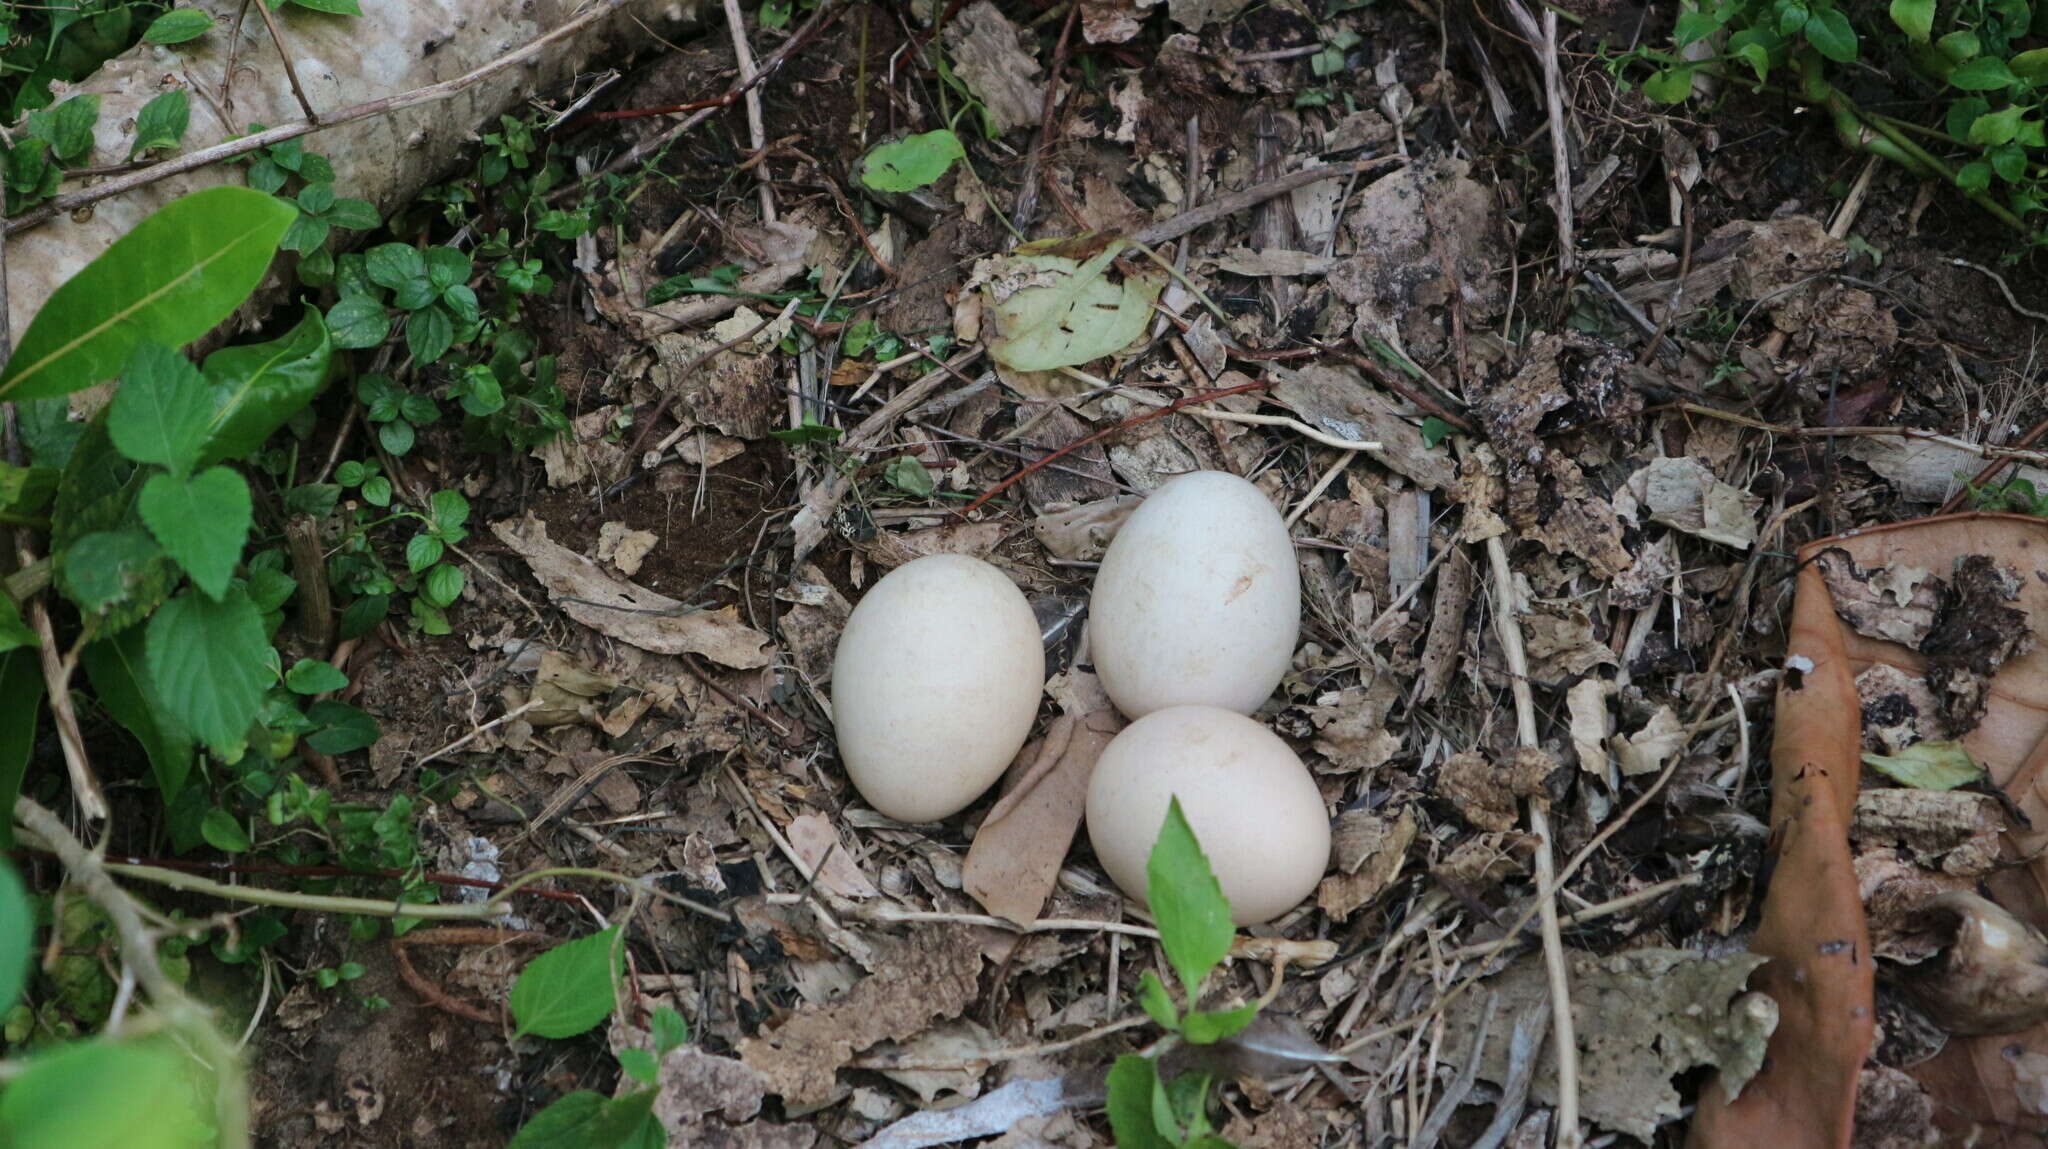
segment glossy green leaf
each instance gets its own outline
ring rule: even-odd
[[[240,821],[228,811],[215,806],[207,812],[201,823],[201,835],[207,843],[224,852],[232,854],[246,852],[252,848],[253,843]]]
[[[437,536],[430,533],[422,532],[408,540],[405,550],[405,555],[408,569],[414,572],[424,571],[440,561],[445,551],[445,543]]]
[[[2004,89],[2017,83],[2018,79],[2003,61],[1995,57],[1986,56],[1972,59],[1958,65],[1949,73],[1948,82],[1954,87],[1968,91],[1991,91]]]
[[[1838,63],[1851,63],[1858,57],[1858,39],[1845,13],[1833,8],[1826,8],[1814,12],[1804,27],[1804,33],[1809,43],[1825,57]]]
[[[1148,969],[1141,974],[1139,989],[1139,1001],[1146,1014],[1164,1029],[1178,1030],[1180,1022],[1179,1013],[1165,985],[1155,972]]]
[[[1106,1111],[1118,1149],[1173,1149],[1172,1143],[1158,1133],[1153,1119],[1153,1099],[1158,1083],[1156,1068],[1151,1060],[1134,1054],[1120,1055],[1109,1072],[1106,1083]]]
[[[328,384],[334,345],[319,311],[309,308],[296,327],[277,339],[262,343],[221,349],[206,357],[201,370],[211,389],[212,412],[199,466],[244,457],[256,451],[273,432],[312,401]]]
[[[297,213],[289,204],[247,188],[215,187],[184,196],[159,209],[53,292],[23,335],[0,380],[0,400],[64,395],[113,377],[141,342],[178,348],[212,329],[249,295],[269,266],[278,241]]]
[[[875,191],[887,193],[907,192],[928,186],[943,177],[966,153],[954,131],[939,129],[883,144],[871,150],[861,161],[860,178],[863,184]]]
[[[1210,1044],[1238,1033],[1251,1023],[1258,1011],[1258,1004],[1252,1003],[1235,1009],[1220,1011],[1190,1011],[1183,1022],[1182,1033],[1191,1044]]]
[[[155,780],[166,804],[176,799],[189,776],[194,759],[193,738],[168,714],[150,682],[144,659],[145,630],[132,628],[115,637],[88,644],[81,653],[81,664],[103,710],[138,740],[150,761]]]
[[[124,629],[163,601],[172,588],[176,573],[160,546],[146,531],[132,527],[115,530],[94,532],[81,537],[60,556],[57,583],[66,596],[86,614],[101,616],[103,633]]]
[[[445,608],[453,604],[460,595],[466,584],[466,577],[461,567],[442,562],[428,570],[422,582],[420,596],[431,605],[438,608]]]
[[[138,498],[139,514],[167,553],[184,568],[196,586],[210,598],[221,599],[238,564],[253,520],[253,503],[246,479],[228,467],[216,466],[183,479],[165,472],[150,476]]]
[[[506,1149],[625,1149],[646,1124],[657,1092],[643,1089],[619,1098],[609,1098],[588,1090],[567,1094],[531,1118],[508,1145]]]
[[[175,148],[181,144],[189,125],[189,96],[183,88],[164,92],[151,99],[137,115],[135,140],[131,146],[131,157],[147,150]]]
[[[407,348],[417,364],[423,365],[435,363],[452,347],[455,333],[454,320],[446,308],[436,304],[413,312],[406,325]]]
[[[155,19],[143,33],[143,39],[152,44],[173,45],[194,40],[210,31],[215,25],[214,19],[208,12],[191,8],[181,8],[167,12]]]
[[[326,661],[301,657],[286,673],[284,679],[286,686],[294,693],[304,695],[314,695],[341,690],[347,686],[349,681],[345,673]]]
[[[53,106],[31,112],[28,121],[28,129],[31,135],[47,142],[51,155],[68,164],[88,158],[94,142],[94,130],[100,112],[100,96],[95,93],[71,97]]]
[[[328,311],[327,320],[334,346],[343,349],[359,349],[379,346],[390,334],[391,322],[385,306],[371,295],[346,295]]]
[[[215,1143],[209,1115],[202,1112],[198,1101],[213,1091],[197,1079],[197,1064],[189,1054],[168,1042],[124,1042],[103,1038],[54,1045],[31,1059],[0,1095],[0,1144],[13,1149],[202,1149]]]
[[[0,808],[12,811],[34,745],[45,687],[39,652],[28,648],[18,648],[0,655]],[[13,841],[11,817],[0,818],[0,849],[11,848]]]
[[[1936,8],[1935,0],[1890,0],[1889,13],[1893,22],[1912,42],[1924,44],[1929,42]]]
[[[515,1037],[530,1034],[548,1038],[564,1038],[583,1033],[603,1021],[613,1011],[617,981],[624,969],[624,952],[619,940],[619,927],[615,927],[554,947],[531,961],[515,980],[508,1002],[516,1024]]]
[[[241,590],[231,590],[217,602],[189,592],[163,605],[149,621],[145,665],[168,714],[223,758],[236,762],[245,748],[247,736],[273,676],[270,647],[260,613]]]
[[[1674,67],[1659,71],[1643,81],[1642,89],[1645,96],[1655,102],[1668,105],[1681,103],[1690,96],[1693,84],[1693,67]]]
[[[0,1016],[5,1016],[14,1006],[26,984],[33,958],[36,931],[33,908],[26,890],[13,866],[4,856],[0,856]],[[12,809],[12,795],[8,794],[8,809]]]
[[[1894,755],[1862,754],[1862,761],[1905,787],[1927,790],[1948,790],[1975,782],[1985,777],[1986,771],[1959,741],[1925,741],[1904,748]]]
[[[1176,798],[1171,803],[1147,863],[1147,901],[1160,932],[1162,945],[1190,1001],[1194,1000],[1205,976],[1227,955],[1235,932],[1228,902]]]
[[[394,292],[393,303],[407,310],[414,310],[430,303],[437,293],[429,279],[426,258],[420,250],[406,243],[389,242],[369,249],[365,254],[365,273],[370,281]]]
[[[181,355],[158,344],[146,343],[135,348],[122,373],[122,383],[108,409],[107,429],[115,446],[131,461],[161,465],[178,474],[185,474],[194,468],[207,438],[212,418],[212,403],[203,375]]]

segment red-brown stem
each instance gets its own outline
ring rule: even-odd
[[[995,485],[956,513],[963,518],[1009,488],[1043,467],[1082,447],[1099,441],[1144,422],[1170,414],[1195,404],[1270,387],[1270,381],[1259,380],[1227,388],[1206,390],[1180,398],[1164,406],[1124,420],[1102,430],[1067,444],[1035,460]]]
[[[311,878],[369,877],[391,879],[399,879],[411,876],[408,871],[388,868],[357,870],[336,866],[313,866],[258,862],[201,861],[116,855],[107,855],[102,860],[114,864],[144,866],[190,873],[267,874]],[[420,878],[435,884],[483,889],[497,892],[506,889],[507,883],[432,872],[419,874]],[[580,896],[572,892],[521,887],[515,893],[574,903],[580,901]],[[46,851],[18,848],[9,853],[48,855]]]

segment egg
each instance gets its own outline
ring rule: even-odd
[[[858,792],[879,812],[904,822],[931,822],[962,810],[1000,776],[1026,740],[1037,712],[1045,670],[1039,628],[1029,603],[1009,578],[985,561],[942,553],[907,562],[876,582],[850,614],[837,646],[832,670],[831,699],[840,756]]]
[[[1126,727],[1105,748],[1092,775],[1086,801],[1086,823],[1095,854],[1108,874],[1125,893],[1143,902],[1147,883],[1147,862],[1172,800],[1176,797],[1230,904],[1234,923],[1242,926],[1278,919],[1314,891],[1327,868],[1331,845],[1330,823],[1314,778],[1289,746],[1262,724],[1234,711],[1204,706],[1177,706],[1154,711]]]
[[[1167,706],[1196,704],[1252,713],[1270,696],[1289,666],[1299,627],[1300,579],[1287,527],[1264,493],[1245,480],[1221,471],[1198,471],[1172,479],[1150,494],[1117,532],[1096,575],[1090,609],[1090,630],[1095,670],[1109,696],[1126,715],[1137,718]]]

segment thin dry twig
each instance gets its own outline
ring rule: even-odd
[[[1324,180],[1375,171],[1405,163],[1400,157],[1386,156],[1301,170],[1217,199],[1140,229],[1126,238],[1141,246],[1158,246],[1279,196]]]
[[[319,116],[303,89],[287,41],[268,2],[256,5],[278,52],[292,92],[308,122],[319,123]]]
[[[1522,0],[1506,0],[1506,6],[1521,32],[1537,55],[1541,65],[1553,165],[1553,205],[1559,228],[1559,271],[1569,278],[1575,266],[1574,213],[1572,197],[1572,178],[1564,112],[1565,107],[1557,41],[1558,19],[1556,9],[1545,4],[1540,24]],[[1560,1134],[1561,1143],[1568,1130],[1568,1126]]]
[[[752,149],[765,159],[767,140],[760,93],[753,84],[757,71],[752,51],[746,35],[744,17],[738,0],[724,0],[723,6],[744,92],[744,104]],[[774,223],[777,218],[773,189],[764,164],[757,173],[757,186],[763,222]]]

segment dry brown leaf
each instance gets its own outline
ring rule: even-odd
[[[811,1126],[785,1125],[758,1119],[768,1085],[766,1077],[741,1061],[708,1053],[699,1044],[687,1043],[669,1051],[659,1064],[653,1112],[674,1144],[720,1146],[749,1149],[806,1149],[815,1144],[817,1133]],[[649,1032],[616,1020],[609,1036],[614,1052],[651,1047]],[[634,1084],[622,1082],[622,1088],[639,1088]]]
[[[735,607],[700,610],[605,573],[593,560],[549,540],[546,524],[529,513],[523,520],[502,520],[491,525],[497,538],[527,561],[536,577],[571,618],[623,642],[661,654],[700,654],[730,668],[751,669],[767,665],[772,658],[769,638],[741,622]]]
[[[1489,763],[1483,755],[1468,750],[1454,755],[1441,766],[1437,783],[1438,792],[1453,804],[1467,821],[1479,829],[1498,832],[1512,829],[1519,818],[1518,800],[1543,792],[1544,781],[1559,764],[1539,748],[1519,748],[1500,766]]]
[[[952,70],[986,107],[999,132],[1037,123],[1042,119],[1044,94],[1038,59],[1021,46],[1021,32],[988,0],[978,0],[959,11],[945,27],[943,37],[951,54]]]
[[[829,893],[850,898],[877,897],[879,892],[863,872],[835,826],[823,815],[812,813],[794,818],[785,829],[785,833],[804,866],[812,870],[817,887]]]
[[[1365,810],[1348,810],[1339,815],[1333,828],[1333,855],[1338,871],[1323,880],[1318,890],[1318,906],[1335,921],[1342,921],[1380,897],[1397,879],[1418,829],[1412,807],[1404,806],[1396,817]]]
[[[1756,513],[1763,501],[1722,481],[1695,458],[1657,458],[1628,478],[1614,496],[1617,510],[1624,518],[1635,519],[1644,512],[1650,520],[1744,551],[1755,541],[1757,531]]]
[[[658,543],[658,537],[651,531],[633,529],[623,522],[607,522],[600,525],[597,557],[600,562],[610,562],[623,574],[630,577],[636,574],[647,556]]]
[[[1858,794],[1849,831],[1854,841],[1897,843],[1909,849],[1921,866],[1934,867],[1957,877],[1982,877],[1997,867],[2005,821],[1996,797],[1956,790],[1940,791],[1899,788],[1867,789]]]
[[[1424,487],[1443,490],[1455,483],[1456,466],[1448,451],[1425,445],[1419,423],[1410,420],[1403,407],[1366,382],[1364,375],[1353,368],[1317,365],[1295,370],[1273,367],[1271,372],[1278,380],[1269,393],[1271,400],[1293,411],[1300,420],[1327,434],[1352,441],[1378,441],[1383,447],[1373,458]]]
[[[909,1039],[936,1019],[956,1017],[978,996],[981,959],[971,929],[950,925],[919,929],[880,948],[874,972],[830,1004],[798,1010],[778,1027],[741,1042],[740,1053],[746,1064],[764,1075],[768,1091],[778,1094],[794,1109],[808,1111],[832,1102],[837,1094],[836,1071],[857,1053],[884,1041]]]
[[[1034,536],[1045,549],[1055,557],[1071,561],[1096,561],[1100,559],[1117,530],[1142,501],[1142,496],[1117,496],[1077,505],[1053,508],[1039,514],[1033,524]]]
[[[1611,687],[1606,681],[1588,677],[1573,685],[1567,692],[1567,705],[1570,734],[1578,763],[1581,769],[1605,781],[1609,776],[1606,742],[1613,731],[1613,720],[1608,709],[1607,700]]]

